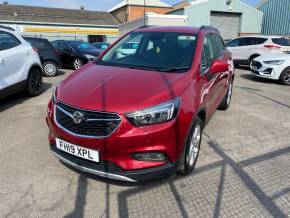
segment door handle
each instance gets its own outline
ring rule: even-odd
[[[29,51],[25,51],[24,54],[28,56],[29,55]]]
[[[0,58],[0,64],[4,64],[5,61],[3,61],[5,60]]]

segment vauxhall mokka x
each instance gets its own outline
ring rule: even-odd
[[[217,108],[225,110],[230,106],[233,87],[234,75],[231,54],[225,46],[218,30],[204,26],[200,28],[186,27],[152,27],[142,28],[132,31],[118,40],[95,61],[87,64],[73,73],[66,79],[58,84],[48,105],[47,121],[49,128],[49,142],[51,151],[63,162],[79,170],[100,176],[113,179],[133,182],[159,178],[174,173],[185,175],[191,173],[195,166],[199,153],[203,129]],[[122,48],[129,43],[133,43],[137,45],[128,52]]]

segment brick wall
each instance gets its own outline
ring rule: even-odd
[[[126,6],[111,12],[113,16],[115,16],[118,21],[122,23],[134,20],[140,18],[144,16],[144,8],[143,6]],[[146,8],[145,12],[152,12],[160,14],[164,14],[172,10],[172,8],[166,8],[150,7],[146,7],[145,10]]]
[[[131,21],[139,18],[144,16],[144,11],[144,7],[140,6],[128,6],[130,7],[129,16],[129,20],[127,21]],[[146,7],[145,10],[146,8],[145,12],[152,12],[160,14],[164,14],[172,10],[172,8],[164,8],[150,7]]]

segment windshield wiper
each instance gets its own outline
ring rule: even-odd
[[[156,70],[156,68],[152,68],[148,67],[138,66],[131,65],[127,67],[130,67],[128,68],[135,69],[148,70]]]
[[[161,69],[158,71],[163,72],[172,72],[180,70],[186,70],[191,68],[189,66],[185,66],[183,67],[174,67]]]

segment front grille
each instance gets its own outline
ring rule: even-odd
[[[106,137],[110,135],[117,129],[121,122],[121,118],[117,114],[104,112],[91,111],[79,109],[66,105],[62,103],[57,103],[55,111],[55,117],[57,122],[62,128],[70,133],[80,136],[87,137],[95,137],[97,138],[102,137]],[[75,122],[73,117],[75,112],[81,113],[83,118],[80,123]]]
[[[255,68],[259,69],[263,66],[262,65],[260,62],[256,61],[252,61],[252,66],[257,67]]]

